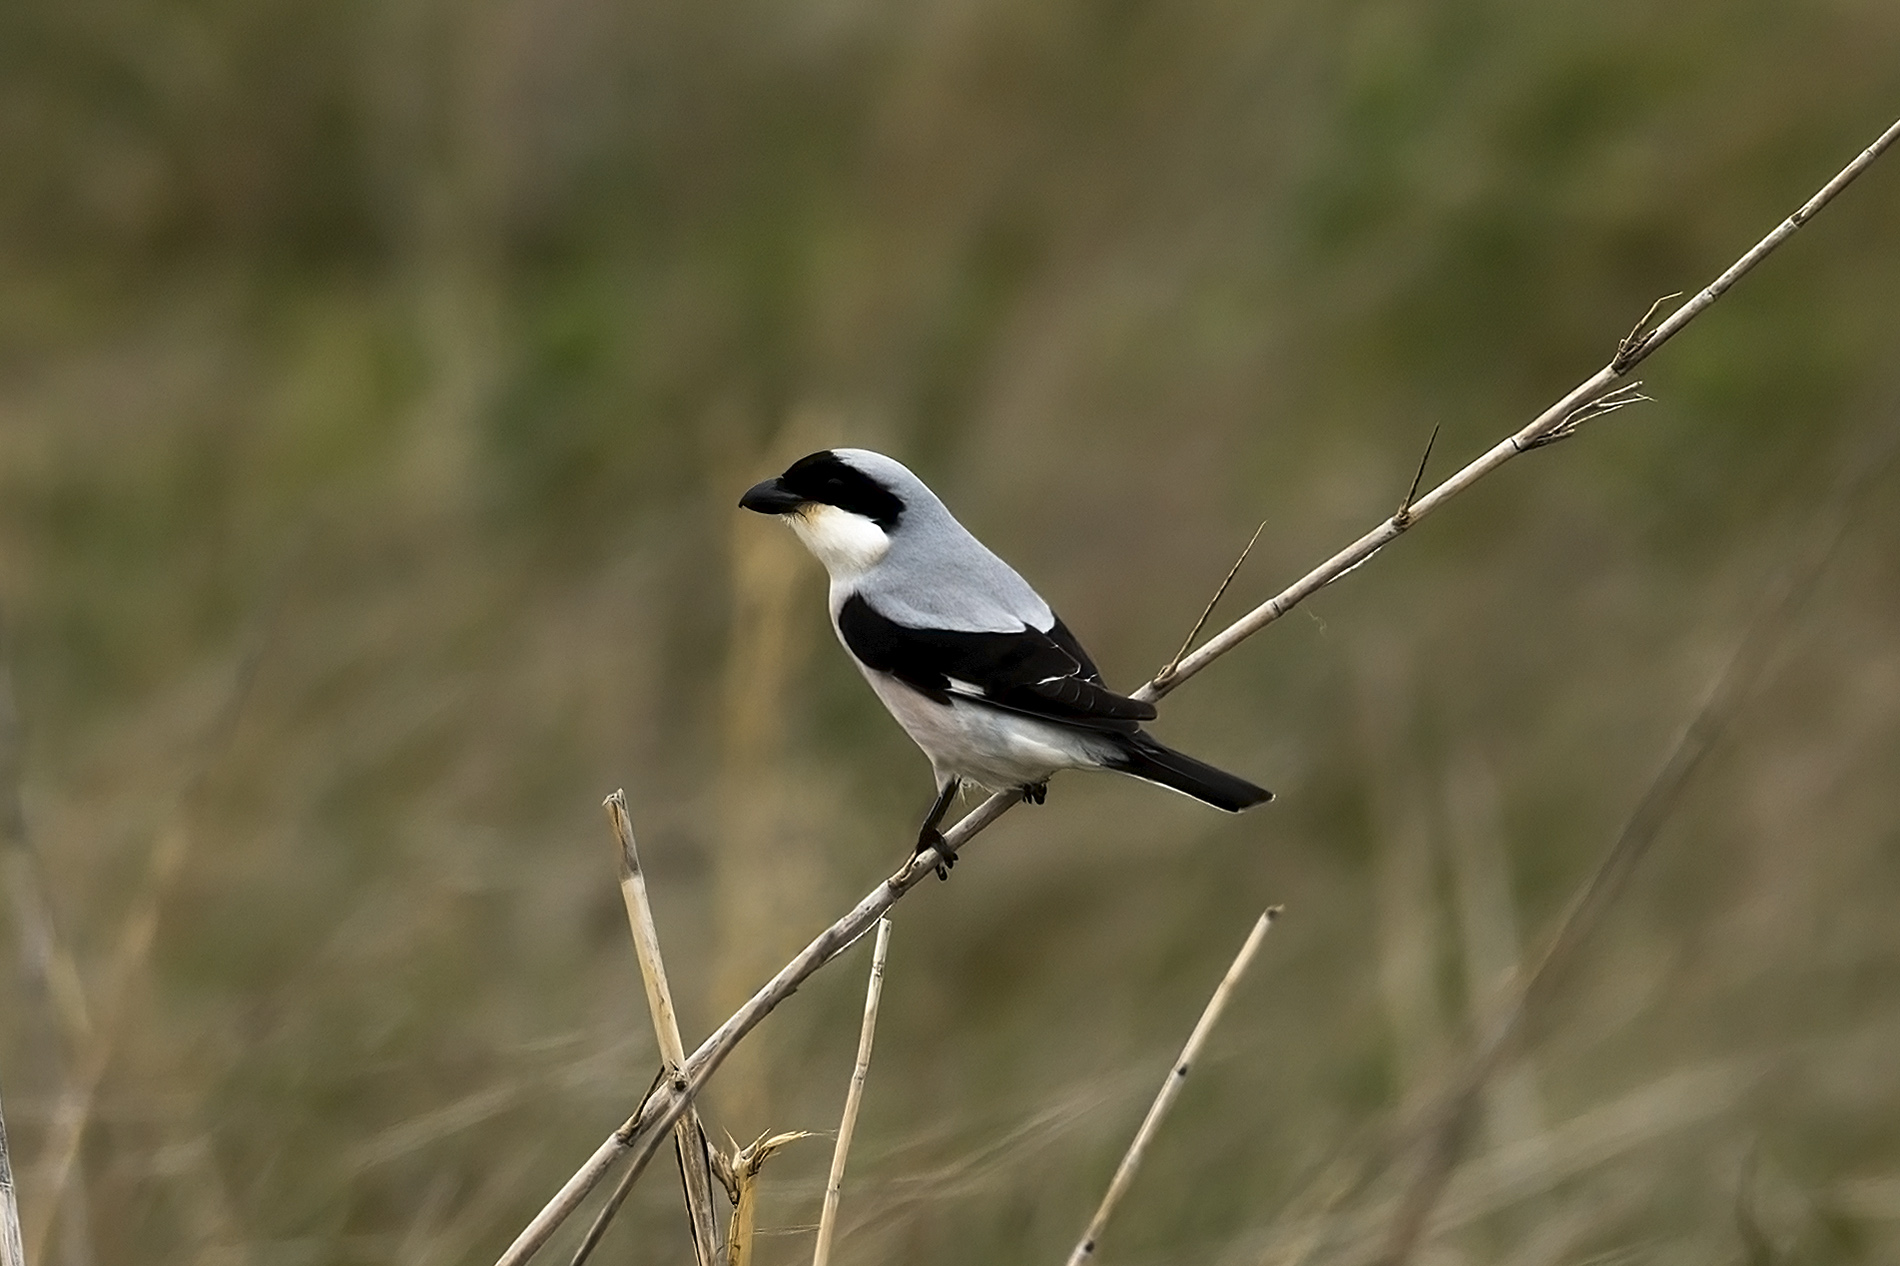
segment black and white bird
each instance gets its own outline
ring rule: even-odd
[[[1140,728],[1157,714],[1152,704],[1109,691],[1092,660],[1041,595],[961,525],[937,496],[903,464],[876,452],[845,448],[814,453],[746,491],[739,506],[782,518],[829,573],[831,621],[840,640],[882,702],[932,762],[938,793],[918,835],[918,852],[943,843],[938,827],[960,785],[969,782],[994,790],[1019,789],[1026,800],[1041,803],[1049,776],[1058,770],[1100,768],[1126,773],[1234,813],[1271,798],[1267,790],[1166,747]]]

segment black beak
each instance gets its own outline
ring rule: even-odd
[[[738,503],[740,507],[763,514],[780,515],[794,511],[806,503],[806,499],[786,489],[780,479],[776,477],[759,483],[747,491]]]

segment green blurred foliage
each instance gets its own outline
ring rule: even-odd
[[[51,1215],[38,1165],[59,1097],[97,1041],[112,1049],[48,1261],[441,1262],[490,1258],[639,1098],[655,1064],[598,798],[628,786],[690,1044],[899,858],[929,791],[924,765],[829,641],[817,568],[733,499],[801,451],[849,440],[903,457],[1050,596],[1123,687],[1165,660],[1256,521],[1268,526],[1228,605],[1258,600],[1391,512],[1434,425],[1438,474],[1495,442],[1596,367],[1657,293],[1699,288],[1890,122],[1900,96],[1900,9],[1870,0],[1761,4],[1578,2],[767,4],[12,0],[0,14],[0,605],[18,717],[27,868],[85,982],[94,1036],[63,1034],[15,901],[0,960],[0,1072],[31,1233]],[[1286,1261],[1333,1171],[1439,1075],[1515,946],[1532,953],[1608,843],[1852,454],[1896,426],[1900,173],[1889,159],[1644,369],[1653,402],[1505,470],[1168,701],[1162,734],[1280,791],[1276,805],[1233,821],[1109,778],[1067,777],[902,907],[838,1261],[1030,1262],[1064,1254],[1212,983],[1262,905],[1290,907],[1109,1234],[1105,1262]],[[1777,663],[1481,1122],[1431,1261],[1744,1260],[1743,1206],[1788,1261],[1889,1261],[1900,1244],[1900,795],[1900,555],[1891,473],[1878,485]],[[741,1050],[707,1096],[707,1121],[736,1136],[833,1126],[855,1043],[862,954],[815,978]],[[808,1141],[768,1167],[761,1262],[803,1260],[829,1149]],[[689,1260],[672,1181],[655,1170],[603,1250],[644,1262]],[[1388,1187],[1328,1210],[1343,1230],[1317,1260],[1362,1260]],[[123,928],[156,899],[158,939],[124,969]],[[154,841],[181,830],[189,851],[168,882],[150,876]]]

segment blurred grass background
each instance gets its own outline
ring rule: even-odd
[[[0,967],[0,1071],[30,1231],[50,1217],[40,1166],[63,1088],[110,1050],[46,1265],[489,1261],[645,1090],[655,1061],[599,799],[627,785],[690,1045],[901,856],[930,790],[925,766],[829,640],[819,571],[781,530],[733,509],[739,490],[807,450],[847,441],[898,454],[1046,593],[1125,689],[1165,661],[1256,522],[1268,525],[1229,602],[1257,601],[1393,509],[1433,425],[1445,472],[1593,371],[1653,297],[1702,285],[1890,122],[1900,101],[1900,10],[1882,0],[1034,3],[9,0],[0,14],[0,576],[19,794]],[[1644,370],[1654,402],[1512,467],[1169,700],[1159,734],[1279,791],[1274,806],[1232,821],[1120,779],[1068,777],[902,906],[837,1260],[924,1263],[1054,1261],[1081,1229],[1168,1060],[1260,907],[1289,906],[1103,1246],[1105,1263],[1288,1261],[1331,1165],[1444,1068],[1477,1001],[1544,933],[1603,852],[1855,446],[1900,422],[1900,172],[1889,159]],[[1890,476],[1867,505],[1777,662],[1487,1113],[1429,1262],[1893,1261],[1900,1250],[1900,514]],[[706,1120],[731,1134],[834,1127],[853,1051],[866,951],[855,951],[770,1019],[713,1085]],[[762,1263],[806,1257],[829,1148],[809,1141],[768,1168]],[[602,1250],[620,1261],[690,1260],[673,1180],[652,1173]],[[33,932],[39,898],[79,967],[90,1037],[56,1006]],[[1378,1192],[1350,1201],[1321,1260],[1352,1261]],[[150,953],[119,949],[140,910],[157,909]]]

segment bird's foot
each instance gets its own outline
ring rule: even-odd
[[[1024,785],[1020,790],[1023,801],[1039,805],[1045,803],[1048,787],[1047,779],[1041,781]]]
[[[943,881],[948,879],[950,870],[956,863],[956,854],[948,848],[941,832],[933,826],[926,826],[920,831],[915,850],[918,855],[933,849],[937,851],[939,859],[935,869],[938,878]]]

